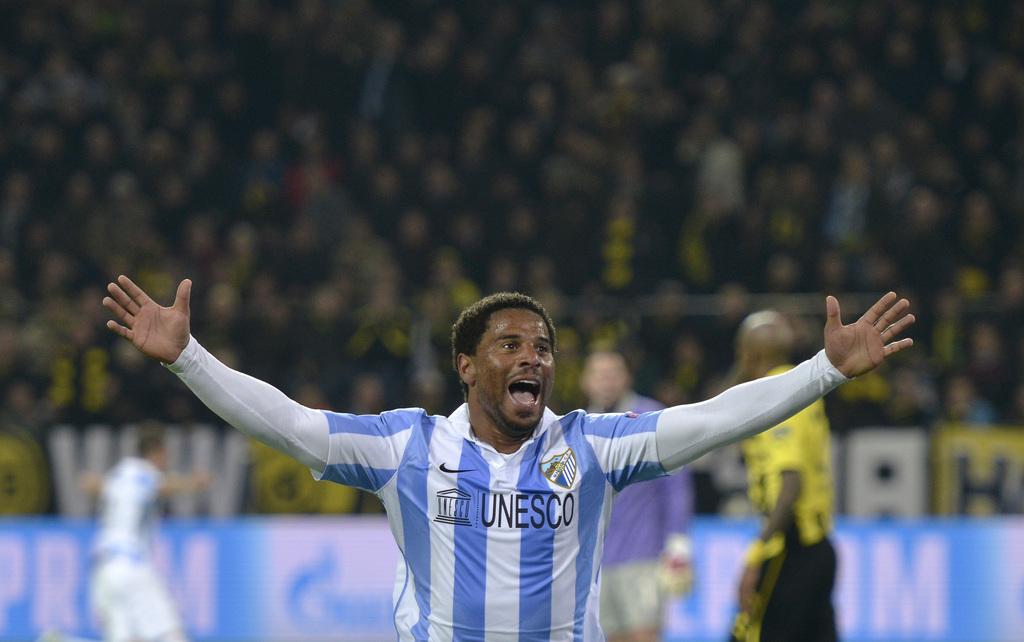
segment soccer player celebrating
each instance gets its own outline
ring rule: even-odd
[[[739,586],[740,609],[732,629],[732,640],[739,642],[829,642],[837,639],[831,596],[836,572],[836,555],[828,536],[831,531],[833,490],[831,474],[829,428],[822,399],[766,431],[744,440],[741,444],[747,468],[751,503],[765,516],[761,532],[750,546]],[[783,315],[767,309],[750,315],[742,322],[737,337],[735,373],[738,383],[781,373],[792,368],[789,361],[793,342],[791,329]]]
[[[448,417],[428,415],[423,409],[404,409],[359,416],[311,409],[298,404],[272,386],[231,369],[215,359],[189,334],[190,279],[180,282],[172,307],[161,307],[127,277],[119,276],[102,302],[116,317],[106,325],[148,356],[165,363],[210,408],[234,427],[300,460],[318,478],[368,489],[382,500],[401,555],[395,591],[395,624],[400,640],[600,640],[602,636],[598,622],[598,574],[604,531],[614,496],[629,484],[673,472],[710,450],[767,429],[795,413],[847,379],[865,373],[913,343],[896,337],[914,321],[906,300],[887,293],[854,324],[842,325],[838,300],[828,297],[824,350],[788,372],[737,386],[707,401],[643,414],[588,414],[581,410],[559,416],[547,407],[555,375],[556,331],[541,304],[521,294],[501,293],[485,297],[463,311],[452,328],[453,362],[467,400]]]

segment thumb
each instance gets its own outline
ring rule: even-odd
[[[184,279],[179,285],[177,289],[174,305],[173,307],[183,312],[186,316],[190,316],[190,294],[192,285],[192,281],[189,279]]]
[[[826,297],[826,318],[825,331],[828,332],[836,330],[842,326],[840,306],[838,300],[833,296],[830,295]]]

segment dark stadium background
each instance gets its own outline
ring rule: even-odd
[[[671,405],[705,399],[723,388],[738,323],[748,312],[771,305],[795,317],[803,357],[819,347],[825,294],[838,294],[848,319],[890,288],[913,300],[915,349],[826,399],[836,443],[837,504],[846,513],[868,516],[962,516],[1019,515],[1024,507],[1024,62],[1024,4],[1017,2],[645,0],[636,2],[228,1],[33,0],[0,4],[0,514],[87,517],[93,509],[75,489],[75,474],[108,465],[137,422],[153,418],[174,425],[177,466],[220,462],[223,473],[210,497],[171,506],[170,517],[380,512],[373,496],[313,483],[302,468],[261,449],[231,449],[233,435],[170,375],[103,329],[103,284],[128,272],[159,300],[170,303],[178,279],[193,278],[192,333],[228,364],[273,383],[306,405],[363,413],[413,405],[446,415],[462,398],[449,363],[448,331],[459,310],[483,294],[512,288],[533,294],[550,309],[560,329],[556,410],[580,407],[580,361],[594,347],[623,348],[636,368],[637,388]],[[697,463],[698,510],[709,515],[747,514],[738,450],[726,450]],[[863,452],[879,426],[906,438],[890,458]]]

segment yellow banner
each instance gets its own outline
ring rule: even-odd
[[[940,427],[933,442],[933,473],[934,485],[933,508],[937,514],[964,515],[986,515],[1020,513],[1024,508],[1024,428],[1004,426],[975,426],[947,424]]]
[[[252,463],[251,490],[252,509],[259,513],[314,513],[333,514],[382,512],[382,508],[378,499],[373,495],[351,487],[329,482],[317,482],[306,467],[294,459],[253,440],[251,444]]]
[[[42,450],[33,438],[9,433],[0,433],[0,515],[24,515],[41,513],[45,511],[49,502],[50,487],[49,482],[50,477],[48,464]]]

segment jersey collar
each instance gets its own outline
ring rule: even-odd
[[[476,437],[471,428],[469,420],[468,403],[462,403],[448,418],[449,422],[460,436],[481,446],[493,450],[492,446]],[[542,436],[558,418],[550,408],[545,407],[544,413],[532,437],[521,445],[520,450]]]

